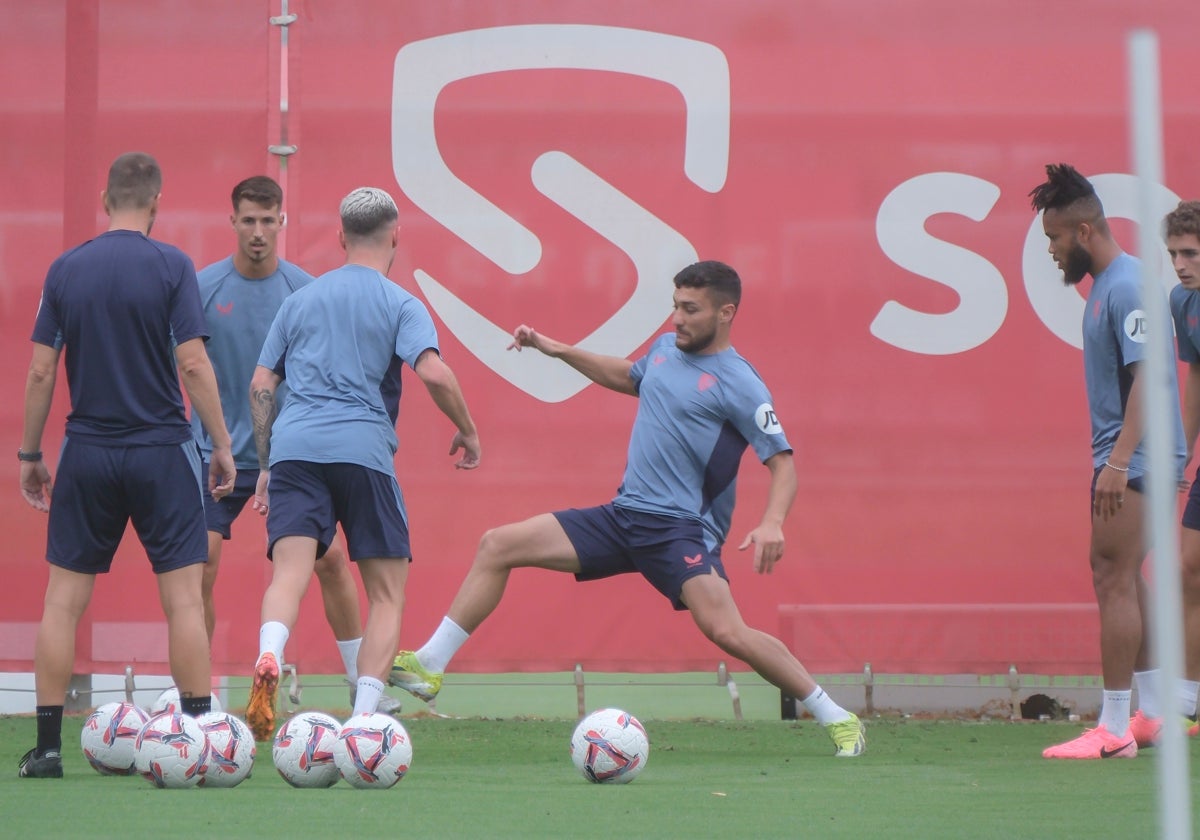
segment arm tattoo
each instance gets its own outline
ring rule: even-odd
[[[270,388],[260,388],[252,390],[250,404],[255,443],[258,455],[260,470],[267,470],[269,466],[271,429],[276,416],[275,390]]]

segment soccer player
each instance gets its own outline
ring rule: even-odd
[[[159,205],[162,177],[158,163],[148,154],[131,151],[112,163],[101,201],[111,221],[106,232],[58,257],[48,271],[32,336],[34,348],[26,386],[24,428],[19,453],[21,494],[34,509],[49,512],[46,556],[50,569],[34,654],[37,701],[37,745],[20,760],[20,777],[62,777],[61,736],[63,706],[74,662],[76,626],[90,599],[96,575],[106,573],[130,519],[153,567],[167,624],[170,668],[186,714],[197,715],[210,710],[210,661],[201,594],[205,544],[200,459],[190,433],[180,390],[180,379],[213,442],[207,489],[217,498],[231,491],[235,473],[230,436],[224,424],[215,377],[203,344],[207,334],[192,261],[178,249],[148,237]],[[63,350],[71,404],[54,491],[40,445],[54,392],[59,357]]]
[[[480,458],[479,437],[454,374],[440,356],[435,326],[423,303],[387,279],[398,242],[398,209],[386,191],[365,187],[354,190],[341,202],[339,240],[346,253],[346,264],[289,297],[280,308],[265,341],[249,391],[260,470],[253,508],[267,514],[268,552],[273,560],[273,577],[263,599],[260,645],[246,719],[259,739],[271,736],[280,660],[317,555],[326,549],[339,522],[367,593],[369,609],[359,656],[355,714],[376,709],[398,640],[405,587],[411,556],[407,515],[394,470],[400,368],[406,363],[423,383],[438,407],[456,426],[449,453],[463,452],[455,466],[460,469],[476,469]],[[291,394],[276,417],[277,389],[286,375]]]
[[[593,353],[547,338],[524,324],[516,329],[510,349],[529,347],[561,360],[604,387],[639,398],[623,482],[613,502],[593,508],[557,511],[485,532],[471,568],[442,623],[422,648],[396,656],[389,682],[427,701],[439,693],[445,668],[459,648],[497,606],[514,568],[533,567],[568,573],[583,581],[637,571],[679,610],[689,610],[700,631],[725,652],[744,661],[773,685],[798,698],[832,737],[837,757],[855,757],[865,750],[865,731],[857,716],[836,705],[780,640],[746,625],[735,604],[720,555],[731,520],[738,466],[748,444],[770,472],[770,488],[763,516],[738,547],[753,547],[754,571],[769,574],[784,552],[783,522],[797,491],[792,451],[763,380],[731,344],[730,332],[741,298],[741,279],[730,266],[709,260],[685,268],[674,277],[673,334],[663,335],[638,362]]]
[[[1178,358],[1188,366],[1183,398],[1183,421],[1188,463],[1194,453],[1196,440],[1200,430],[1200,201],[1183,201],[1163,220],[1167,250],[1180,283],[1171,290],[1170,305],[1178,341]],[[1182,519],[1181,544],[1182,586],[1186,648],[1185,673],[1179,689],[1181,711],[1191,719],[1186,730],[1191,737],[1200,734],[1200,725],[1196,724],[1197,696],[1200,691],[1200,470],[1191,485]]]
[[[206,623],[210,644],[215,625],[214,589],[224,541],[231,538],[231,526],[255,491],[258,465],[248,398],[250,381],[268,329],[285,297],[314,281],[312,276],[277,255],[277,239],[285,220],[282,210],[283,192],[277,182],[267,176],[255,176],[239,182],[232,190],[233,214],[229,217],[238,242],[234,254],[198,272],[201,298],[210,334],[208,349],[217,377],[226,421],[232,436],[234,457],[239,474],[233,492],[219,500],[206,500],[205,509],[208,532],[208,557],[204,572],[204,602]],[[332,544],[314,566],[321,590],[326,618],[334,634],[353,694],[357,679],[356,661],[361,639],[361,620],[356,585],[340,546]],[[192,413],[192,430],[206,462],[213,448],[196,412]],[[385,694],[380,697],[378,711],[392,712],[400,702]],[[287,389],[282,386],[277,399],[282,403]]]
[[[1152,745],[1162,727],[1155,672],[1149,667],[1149,597],[1140,569],[1146,552],[1144,480],[1147,462],[1144,450],[1141,365],[1146,357],[1145,315],[1141,307],[1140,261],[1122,251],[1113,236],[1093,185],[1069,164],[1046,166],[1047,180],[1030,192],[1033,208],[1040,211],[1051,254],[1069,287],[1077,285],[1089,274],[1093,278],[1083,317],[1083,356],[1093,444],[1090,562],[1101,627],[1100,643],[1104,689],[1098,726],[1071,740],[1045,749],[1042,756],[1053,759],[1133,758],[1141,747]],[[1181,478],[1185,455],[1182,423],[1177,410],[1172,421],[1177,459],[1175,478]],[[1132,683],[1136,682],[1140,707],[1130,719]],[[1174,384],[1175,364],[1167,364]]]

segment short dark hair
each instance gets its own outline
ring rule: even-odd
[[[707,289],[723,303],[732,303],[736,306],[740,305],[741,291],[741,279],[733,268],[719,261],[709,260],[691,264],[677,273],[673,281],[676,288],[686,287]]]
[[[248,200],[263,207],[282,207],[283,197],[283,191],[279,184],[272,178],[262,175],[258,175],[247,178],[240,182],[233,188],[231,196],[233,210],[236,214],[240,200]]]
[[[1182,202],[1164,218],[1163,227],[1164,236],[1185,236],[1191,234],[1200,239],[1200,201],[1192,200]]]
[[[162,182],[162,173],[157,161],[149,154],[142,152],[128,152],[117,157],[110,167],[106,187],[107,202],[110,209],[140,209],[149,207],[161,192]]]
[[[1092,184],[1073,167],[1067,163],[1046,164],[1047,180],[1036,187],[1029,193],[1033,209],[1042,211],[1053,210],[1063,211],[1070,210],[1087,219],[1104,219],[1104,210]]]

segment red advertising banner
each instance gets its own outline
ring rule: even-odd
[[[285,54],[266,3],[212,3],[160,21],[133,3],[97,2],[95,102],[75,103],[79,56],[66,12],[4,2],[3,75],[25,81],[0,92],[6,185],[0,197],[3,339],[10,346],[0,426],[16,445],[30,326],[44,269],[62,247],[68,207],[81,195],[95,196],[107,160],[130,147],[155,152],[165,167],[164,211],[155,232],[206,265],[231,251],[227,191],[245,174],[279,171],[265,147],[283,140],[297,147],[283,169],[288,257],[316,274],[338,265],[337,202],[360,184],[386,188],[401,204],[402,243],[390,277],[426,302],[482,432],[483,467],[456,473],[446,452],[453,431],[409,373],[401,407],[397,469],[411,517],[414,556],[401,644],[419,645],[445,612],[486,529],[552,509],[608,502],[620,481],[635,404],[533,354],[505,352],[506,336],[520,323],[600,352],[633,357],[668,327],[673,272],[697,258],[728,261],[745,281],[733,342],[765,378],[796,455],[801,488],[787,525],[788,554],[771,577],[756,576],[739,544],[761,515],[768,473],[747,453],[725,563],[744,616],[828,670],[888,669],[992,672],[1009,664],[1095,674],[1098,658],[1087,556],[1089,436],[1079,344],[1082,297],[1061,285],[1027,195],[1051,162],[1068,161],[1094,180],[1125,248],[1135,250],[1124,40],[1135,26],[1157,30],[1161,52],[1166,182],[1156,187],[1161,211],[1200,194],[1200,110],[1191,57],[1200,11],[1193,2],[1006,4],[947,2],[600,4],[585,2],[461,3],[292,1]],[[681,670],[711,667],[720,653],[643,581],[628,578],[584,584],[548,572],[515,573],[502,604],[454,661],[459,670]],[[0,513],[14,541],[6,553],[0,660],[14,666],[30,659],[43,579],[44,521],[20,502],[11,466],[12,496]],[[260,523],[237,522],[218,583],[217,664],[242,672],[253,662],[266,564]],[[132,540],[92,606],[93,662],[119,662],[133,627],[161,624],[151,578]],[[305,672],[341,670],[313,591],[287,653]],[[83,146],[70,126],[90,123],[94,142]],[[55,73],[24,74],[34,55]],[[921,645],[903,644],[906,626],[919,627]],[[77,191],[61,172],[96,181]]]

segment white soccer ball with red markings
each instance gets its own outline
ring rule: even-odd
[[[178,712],[167,711],[151,717],[140,730],[135,743],[135,770],[157,787],[174,789],[198,786],[204,776],[209,758],[209,746],[206,734],[196,719]]]
[[[649,741],[645,729],[635,717],[620,709],[605,708],[592,712],[580,721],[572,736],[570,750],[574,765],[587,780],[596,783],[629,783],[644,770],[649,754]]]
[[[412,745],[407,731],[396,719],[384,713],[372,712],[354,715],[343,724],[334,753],[337,766],[342,778],[356,788],[389,788],[401,780],[408,771],[412,760]]]
[[[103,775],[132,775],[135,771],[135,747],[138,734],[149,718],[146,712],[132,703],[114,701],[100,706],[86,719],[81,732],[81,746],[85,757],[93,768]]]
[[[179,691],[176,687],[172,686],[162,692],[156,699],[149,710],[151,716],[167,711],[182,711]],[[210,710],[216,712],[224,710],[216,694],[212,694]]]
[[[279,728],[274,741],[272,753],[275,766],[280,775],[292,786],[300,788],[323,788],[333,786],[339,779],[339,772],[334,760],[334,751],[341,725],[332,716],[318,712],[302,712],[292,717]]]
[[[205,732],[209,745],[209,759],[206,771],[200,784],[206,787],[232,788],[250,776],[256,754],[256,744],[252,733],[247,724],[234,715],[219,711],[214,711],[198,716],[197,721]]]

